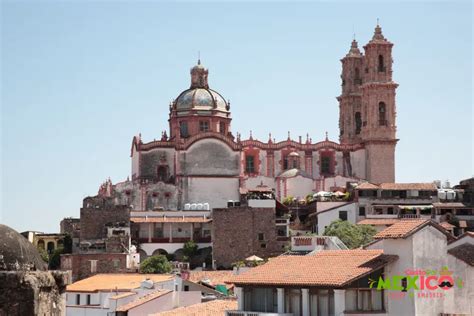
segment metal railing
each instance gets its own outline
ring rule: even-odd
[[[285,313],[269,312],[265,312],[245,311],[237,311],[233,310],[235,311],[226,311],[226,316],[293,316],[293,313]]]

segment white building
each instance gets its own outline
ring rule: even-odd
[[[66,290],[66,315],[71,316],[79,315],[84,316],[135,315],[139,316],[152,314],[183,306],[201,303],[201,293],[198,291],[182,291],[182,284],[181,279],[173,275],[163,274],[98,274],[69,285]]]
[[[298,256],[280,256],[259,267],[235,277],[230,280],[235,285],[238,298],[238,310],[227,311],[228,316],[260,315],[300,315],[304,316],[345,315],[473,315],[474,287],[472,283],[474,276],[474,237],[471,232],[457,240],[438,224],[430,220],[407,219],[399,221],[376,235],[376,240],[363,249],[349,250],[323,250],[314,255]],[[391,286],[384,289],[386,280],[391,281]],[[412,288],[413,284],[417,285],[417,289]]]

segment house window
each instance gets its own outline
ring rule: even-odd
[[[224,122],[220,122],[219,127],[219,131],[220,133],[225,135],[226,133],[226,126]]]
[[[245,169],[247,174],[251,174],[255,173],[255,167],[254,160],[254,156],[249,155],[247,156],[246,157],[246,164]]]
[[[189,136],[188,131],[188,125],[186,121],[181,121],[180,124],[180,136],[184,138]]]
[[[189,291],[189,285],[185,285],[184,287],[184,291]]]
[[[97,260],[90,260],[90,272],[92,273],[96,273],[97,271]]]
[[[366,215],[366,211],[365,207],[359,207],[359,216],[364,216]]]
[[[355,132],[356,136],[358,134],[360,134],[362,125],[361,114],[360,112],[356,112],[355,115],[355,127],[356,127]]]
[[[361,78],[360,77],[360,73],[359,68],[355,68],[355,72],[354,81],[356,85],[360,85],[362,82]]]
[[[385,58],[381,55],[379,55],[378,58],[378,72],[385,72],[384,59]]]
[[[393,207],[388,207],[387,210],[387,214],[394,214],[394,210]]]
[[[203,132],[208,132],[209,130],[209,122],[207,121],[200,121],[199,123],[200,131]]]
[[[163,182],[167,181],[168,175],[168,170],[167,166],[159,166],[157,171],[158,181],[162,181]]]
[[[283,160],[283,169],[286,170],[287,170],[289,166],[288,163],[288,157],[284,157]]]
[[[339,211],[339,219],[341,219],[343,221],[347,221],[347,211]]]
[[[87,294],[86,301],[86,305],[91,305],[91,295],[89,294]]]
[[[321,158],[321,174],[330,174],[331,172],[331,158],[327,156]]]
[[[387,125],[386,116],[386,106],[384,102],[380,102],[379,105],[379,125],[381,126],[385,126]]]
[[[262,243],[261,246],[261,248],[265,249],[266,248],[266,244],[264,243]]]
[[[76,294],[76,305],[80,305],[80,294]]]
[[[265,238],[264,233],[258,233],[258,240],[261,241],[265,240]]]

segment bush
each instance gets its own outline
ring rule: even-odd
[[[185,256],[189,258],[193,258],[197,253],[198,252],[198,248],[197,244],[193,241],[189,241],[185,243],[183,247],[183,252]]]
[[[323,235],[330,236],[337,236],[348,248],[353,249],[357,248],[366,244],[373,240],[373,237],[377,232],[375,228],[369,225],[358,225],[352,224],[347,221],[343,221],[339,219],[332,222],[325,230]]]
[[[148,258],[143,261],[140,265],[140,272],[143,273],[149,274],[154,273],[170,273],[172,270],[172,265],[164,255],[156,255]]]
[[[60,255],[64,253],[64,248],[60,247],[60,248],[55,249],[53,253],[49,256],[49,267],[47,267],[51,270],[56,270],[60,268]]]

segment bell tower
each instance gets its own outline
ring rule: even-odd
[[[360,88],[363,82],[362,78],[363,74],[363,56],[358,48],[357,41],[354,39],[351,44],[351,48],[345,57],[341,59],[342,67],[342,72],[341,76],[342,82],[342,94],[337,98],[339,102],[339,111],[340,115],[339,119],[340,135],[340,143],[356,143],[361,141],[360,134],[361,134],[362,122],[361,107],[362,101],[361,96],[362,96]]]
[[[392,50],[393,44],[383,36],[381,27],[377,24],[373,37],[364,47],[365,54],[364,59],[364,82],[360,88],[361,92],[362,106],[362,126],[360,134],[362,142],[365,144],[366,152],[366,173],[367,180],[375,183],[390,182],[395,182],[395,147],[398,140],[396,138],[396,106],[395,101],[396,91],[398,84],[392,81]]]

